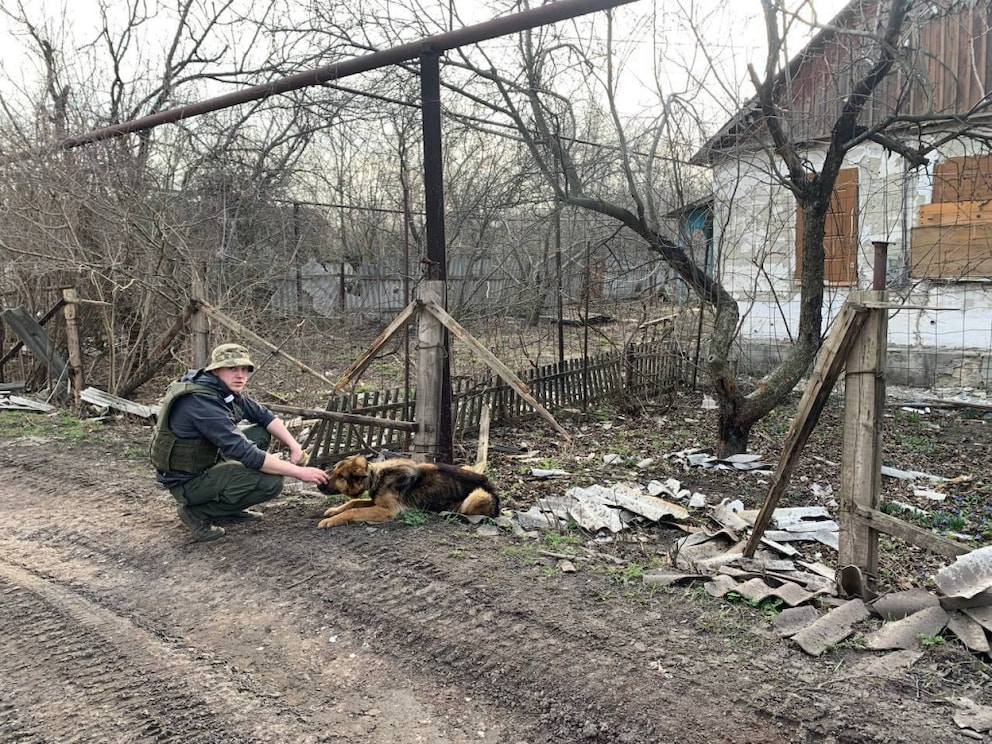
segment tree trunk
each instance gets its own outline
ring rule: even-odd
[[[747,449],[749,438],[754,421],[745,419],[741,416],[742,408],[733,407],[728,410],[721,408],[718,421],[718,431],[717,456],[721,458],[745,452]]]

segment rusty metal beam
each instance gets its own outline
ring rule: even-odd
[[[635,0],[558,0],[532,9],[437,35],[312,70],[285,77],[271,82],[110,126],[94,130],[86,134],[65,139],[57,145],[57,149],[70,149],[91,143],[149,129],[218,110],[323,83],[367,71],[416,59],[426,50],[441,52],[461,46],[479,42],[629,3]]]

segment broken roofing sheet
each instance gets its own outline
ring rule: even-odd
[[[758,511],[745,509],[741,500],[725,499],[707,510],[712,527],[701,529],[685,524],[692,510],[706,507],[706,496],[684,489],[676,478],[642,484],[628,483],[568,489],[563,495],[543,498],[527,512],[517,512],[517,522],[523,530],[558,528],[571,522],[590,532],[618,533],[634,523],[651,522],[679,526],[688,533],[675,542],[670,553],[671,569],[645,572],[644,583],[667,586],[702,583],[707,593],[715,597],[733,597],[757,604],[771,599],[786,609],[774,630],[808,654],[821,655],[846,638],[860,634],[865,648],[898,656],[898,666],[922,649],[924,638],[951,634],[975,654],[989,656],[992,639],[992,547],[978,549],[961,557],[936,575],[937,594],[920,588],[877,596],[842,578],[853,566],[833,568],[818,562],[804,561],[794,543],[812,540],[837,550],[839,524],[825,505],[775,509],[758,551],[752,558],[743,557],[744,537],[753,527]]]

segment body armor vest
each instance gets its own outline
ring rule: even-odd
[[[172,404],[182,396],[194,393],[207,393],[223,399],[218,390],[192,381],[181,381],[170,384],[162,403],[149,448],[149,455],[152,464],[157,470],[170,473],[198,474],[217,463],[220,458],[219,449],[205,438],[185,439],[177,437],[168,427]],[[235,404],[232,411],[232,418],[236,422],[243,418],[243,411]]]

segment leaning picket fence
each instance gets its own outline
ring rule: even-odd
[[[629,346],[624,350],[527,369],[517,374],[540,404],[550,411],[583,410],[596,403],[648,398],[671,391],[685,382],[686,360],[677,342],[670,338]],[[304,438],[303,445],[316,463],[327,463],[356,452],[409,451],[412,438],[411,422],[415,419],[416,390],[405,396],[403,387],[389,390],[343,394],[329,399],[325,411],[349,415],[318,420]],[[455,378],[452,383],[452,430],[457,440],[478,432],[483,409],[489,407],[492,421],[504,423],[525,420],[535,412],[511,387],[494,375],[474,379]]]

